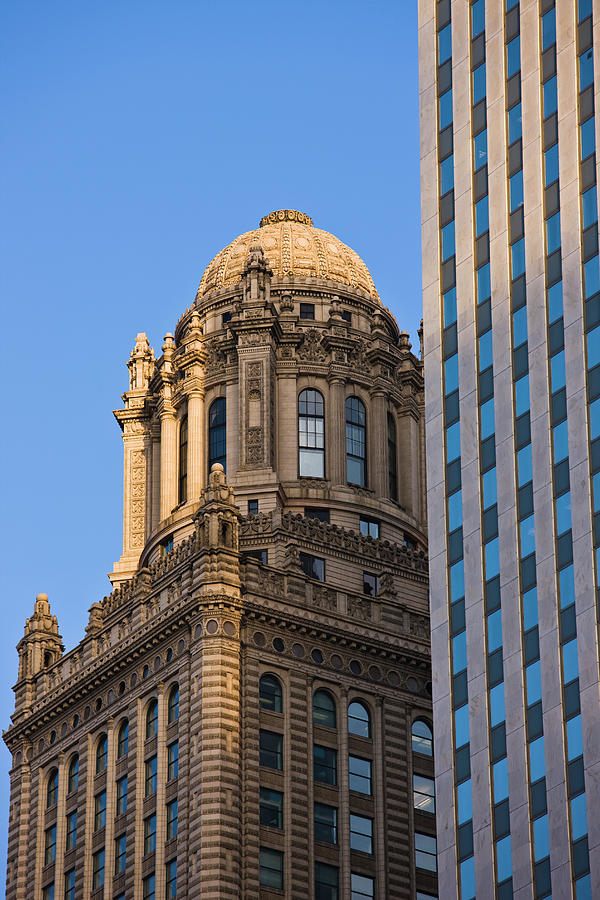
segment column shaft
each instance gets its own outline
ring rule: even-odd
[[[163,412],[161,416],[161,439],[160,472],[161,476],[160,487],[160,520],[162,521],[171,515],[171,513],[177,502],[177,424],[171,409]]]
[[[188,396],[188,458],[187,462],[188,468],[188,501],[195,501],[199,499],[201,491],[206,481],[205,474],[204,404],[204,394],[195,391]]]

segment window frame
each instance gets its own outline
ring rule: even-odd
[[[155,811],[146,816],[143,821],[143,857],[147,856],[152,853],[156,852],[157,838],[157,821],[156,809]]]
[[[168,841],[177,837],[178,829],[178,798],[176,798],[166,803],[166,837]],[[172,814],[174,808],[175,815]]]
[[[92,853],[92,891],[103,886],[105,882],[105,846]],[[101,860],[101,866],[99,864]]]
[[[57,826],[55,823],[46,828],[44,832],[44,867],[50,865],[56,861]]]
[[[259,765],[277,771],[283,771],[283,734],[266,729],[259,729]],[[263,747],[263,740],[268,737],[277,738],[278,747],[274,749],[270,747]],[[266,760],[270,753],[279,765],[270,765]]]
[[[434,754],[433,737],[433,730],[429,722],[422,718],[418,718],[413,721],[411,728],[411,747],[412,753],[427,758],[433,758]],[[420,725],[429,731],[429,736],[416,734],[414,729]],[[430,750],[419,749],[421,745],[429,745]]]
[[[396,420],[392,412],[388,410],[387,415],[387,442],[388,464],[388,495],[394,502],[398,502],[398,470],[397,447],[397,431]]]
[[[149,797],[156,793],[157,787],[157,756],[155,754],[145,760],[144,769],[145,798]],[[148,790],[149,784],[152,789]]]
[[[128,775],[126,774],[117,780],[116,781],[116,816],[126,814],[128,803]],[[125,791],[122,790],[122,786],[124,783]]]
[[[178,503],[182,504],[187,502],[188,449],[188,418],[187,413],[181,417],[179,425],[178,446]]]
[[[167,724],[172,724],[179,720],[180,708],[180,691],[179,684],[176,683],[171,686],[168,696],[167,715]]]
[[[114,838],[115,844],[115,876],[122,874],[126,869],[127,843],[126,833],[122,833]],[[122,866],[119,865],[122,861]]]
[[[319,687],[314,692],[312,700],[312,721],[314,726],[321,727],[325,727],[333,729],[337,729],[337,704],[336,699],[332,693],[327,689],[323,687]],[[321,699],[325,697],[331,706],[317,704],[317,698]]]
[[[107,767],[108,747],[108,736],[104,733],[99,738],[96,745],[95,766],[95,774],[98,775],[106,771]]]
[[[314,840],[323,843],[335,846],[338,846],[338,807],[316,801],[314,801],[313,808],[313,828]],[[322,816],[322,810],[326,810],[333,813],[333,822],[327,820],[322,818],[318,819],[318,815],[317,806]],[[318,826],[322,829],[330,829],[333,837],[331,840],[318,836]]]
[[[299,550],[299,560],[301,568],[307,577],[322,583],[326,581],[326,572],[325,559]],[[315,562],[321,564],[322,570],[322,579],[315,571],[314,566]]]
[[[373,855],[373,843],[374,839],[373,828],[373,818],[350,811],[350,849],[368,855]],[[357,836],[368,840],[370,849],[366,850],[358,846],[353,846],[353,836]],[[357,824],[357,822],[353,823],[353,819],[368,823],[370,831],[358,831],[352,826]]]
[[[208,454],[208,472],[209,476],[213,464],[220,463],[226,472],[227,444],[227,406],[225,397],[220,396],[215,398],[211,403],[208,410],[208,440],[207,444]],[[217,455],[214,451],[223,450]]]
[[[145,739],[146,741],[150,740],[158,734],[158,718],[159,714],[157,698],[153,698],[147,705],[145,719]]]
[[[418,812],[430,814],[434,815],[436,811],[435,784],[434,779],[429,776],[423,775],[419,773],[413,772],[413,808]],[[425,792],[417,789],[417,779],[422,779],[432,785],[433,791],[432,793]],[[422,800],[417,803],[417,798],[428,798],[428,802],[424,804]]]
[[[65,852],[69,851],[77,846],[78,814],[78,810],[76,809],[66,813],[65,844]]]
[[[313,743],[313,778],[315,782],[329,785],[336,788],[338,784],[338,752],[336,748],[329,747],[325,745]],[[328,771],[333,773],[333,780],[329,780],[317,776],[317,770],[323,772]],[[323,751],[322,755],[328,760],[326,761],[317,761],[317,752]]]
[[[72,757],[69,763],[67,781],[67,793],[70,794],[77,790],[79,786],[79,756],[76,752]]]
[[[372,739],[372,719],[371,712],[366,702],[359,698],[352,698],[348,704],[347,716],[348,722],[348,734],[366,739]],[[353,731],[350,726],[351,720],[357,722],[366,723],[366,734],[362,733],[359,730]],[[354,706],[359,706],[366,714],[366,718],[355,716],[351,714],[351,708]]]
[[[58,800],[59,784],[59,773],[57,768],[53,768],[50,772],[47,780],[46,789],[46,809],[49,809],[57,804]]]
[[[345,401],[345,430],[346,464],[346,482],[357,487],[368,487],[367,427],[367,417],[366,406],[360,397],[356,395],[349,395]],[[350,463],[356,461],[362,468],[362,480],[355,481],[350,478]],[[362,444],[363,452],[362,456],[349,451],[349,441],[352,448],[356,448]],[[360,423],[361,410],[364,422]],[[356,410],[354,410],[353,401],[356,401]],[[356,414],[357,420],[352,417]]]
[[[119,727],[117,742],[117,761],[128,755],[129,729],[129,723],[128,719],[124,719],[121,723]]]
[[[353,754],[349,753],[348,758],[348,778],[349,790],[367,796],[373,796],[373,760]],[[352,771],[352,764],[353,760],[362,763],[367,763],[369,767],[369,774],[367,775]],[[359,783],[368,782],[369,791],[360,790],[357,786],[353,786],[353,779],[356,783],[357,778]]]
[[[259,793],[259,819],[261,827],[267,827],[279,830],[283,830],[284,796],[283,792],[261,785]],[[263,810],[269,814],[264,817],[272,818],[273,811],[275,811],[276,820],[278,824],[274,824],[270,821],[263,821]],[[280,799],[276,800],[271,797],[267,797],[266,794],[275,795]]]
[[[278,849],[262,846],[259,847],[259,885],[263,887],[278,890],[284,890],[284,853]],[[275,884],[267,880],[263,880],[263,871],[279,874],[278,883]],[[267,854],[271,854],[278,860],[279,864],[277,867],[269,866],[265,865],[264,859]]]
[[[262,674],[259,680],[259,708],[271,712],[283,714],[283,688],[280,679],[270,671]],[[269,684],[272,683],[274,688],[271,692],[263,690],[263,684]],[[273,706],[268,705],[271,696],[273,700]]]
[[[298,452],[298,478],[326,479],[326,452],[325,401],[322,393],[315,388],[306,387],[299,392],[297,398],[297,430]],[[309,459],[316,459],[318,454],[320,474],[314,474],[310,472],[303,472],[303,466],[302,459],[303,451],[310,451],[306,456],[307,464]],[[320,411],[307,412],[310,407]],[[311,446],[310,441],[311,435],[314,440],[314,446]],[[306,408],[303,413],[301,404],[305,404]],[[315,423],[312,431],[309,423]],[[322,446],[317,446],[320,440]]]
[[[107,795],[106,789],[103,789],[94,795],[94,824],[93,833],[96,833],[106,827]]]
[[[171,781],[178,777],[179,757],[179,745],[178,740],[176,740],[167,745],[167,781]]]

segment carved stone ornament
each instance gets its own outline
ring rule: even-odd
[[[327,354],[321,343],[321,335],[317,329],[310,329],[305,334],[302,342],[297,351],[298,357],[302,359],[317,362],[324,362],[327,358]]]

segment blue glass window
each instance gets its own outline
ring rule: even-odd
[[[479,367],[480,371],[484,371],[487,368],[492,365],[493,361],[492,342],[492,330],[488,329],[479,339]]]
[[[445,361],[444,365],[445,385],[445,394],[447,395],[458,389],[458,354],[455,353]]]
[[[542,49],[545,50],[553,44],[556,43],[556,22],[555,9],[553,8],[546,13],[542,18]]]
[[[490,653],[502,646],[502,623],[501,610],[499,609],[492,614],[488,616],[487,621],[488,649],[488,653]]]
[[[577,758],[583,754],[583,745],[581,723],[581,716],[580,714],[567,721],[566,729],[567,733],[567,740],[568,760],[570,761]]]
[[[595,152],[595,118],[592,116],[580,125],[581,149],[581,159],[582,161]]]
[[[572,840],[575,841],[587,834],[588,831],[586,809],[586,797],[584,792],[571,799]]]
[[[546,251],[548,255],[552,253],[560,247],[561,243],[560,218],[560,212],[558,212],[546,220],[546,232],[547,246]]]
[[[546,814],[534,820],[533,825],[534,847],[534,858],[536,862],[549,857],[549,843],[548,820],[547,814]]]
[[[347,397],[345,406],[346,414],[346,469],[347,481],[352,484],[366,486],[366,413],[364,405],[358,397]]]
[[[587,363],[589,370],[599,363],[600,363],[600,326],[588,332],[586,340],[587,344]]]
[[[527,374],[515,382],[515,408],[517,417],[528,411],[530,408],[529,391],[529,375]]]
[[[472,5],[471,9],[472,23],[471,37],[475,38],[485,30],[485,0],[477,0]]]
[[[460,863],[460,900],[475,900],[475,882],[474,857],[472,856]]]
[[[553,438],[554,460],[555,464],[568,456],[568,440],[567,421],[565,420],[553,428]]]
[[[577,678],[579,674],[577,654],[578,650],[576,638],[562,645],[563,671],[563,683],[568,684],[572,681]]]
[[[512,872],[511,855],[511,836],[509,834],[497,842],[496,847],[497,871],[498,882],[500,883],[511,877]]]
[[[559,160],[558,143],[556,143],[544,153],[545,181],[545,188],[559,179]]]
[[[483,440],[493,434],[495,429],[494,414],[494,397],[482,404],[480,409],[481,419],[481,439]]]
[[[600,398],[591,403],[589,407],[590,415],[590,425],[591,439],[593,440],[600,436]]]
[[[475,204],[476,230],[476,236],[478,237],[489,230],[489,210],[488,197],[487,195]]]
[[[468,704],[464,704],[463,706],[455,710],[454,718],[455,720],[455,744],[456,748],[462,747],[469,742],[469,725]]]
[[[462,525],[462,491],[459,490],[448,497],[448,531],[451,532]]]
[[[460,560],[450,568],[450,584],[451,602],[453,603],[464,596],[464,560]]]
[[[523,626],[525,631],[526,631],[538,624],[537,588],[535,587],[523,594]]]
[[[593,493],[593,512],[595,513],[600,511],[600,472],[596,472],[592,477]]]
[[[508,772],[507,757],[505,757],[493,765],[493,779],[494,801],[496,803],[500,802],[508,797]]]
[[[578,21],[581,22],[588,17],[592,15],[592,6],[593,0],[579,0],[578,5]]]
[[[444,323],[444,327],[447,327],[457,321],[456,287],[454,287],[443,294]]]
[[[466,669],[467,665],[466,636],[466,631],[463,631],[455,636],[452,641],[453,674],[457,674]]]
[[[594,77],[593,54],[593,47],[591,47],[579,55],[579,90],[581,91],[593,83]]]
[[[572,564],[559,571],[559,579],[560,601],[561,608],[566,608],[575,602],[574,573],[573,566]]]
[[[557,111],[557,87],[556,76],[554,76],[543,83],[543,95],[544,117],[546,118]]]
[[[510,187],[510,211],[513,212],[524,203],[523,186],[523,170],[519,169],[510,179],[509,183]]]
[[[460,824],[472,820],[472,798],[471,781],[467,780],[457,786],[457,794],[458,820]]]
[[[440,96],[439,101],[439,129],[442,130],[452,123],[453,116],[452,105],[452,90],[450,89]]]
[[[576,900],[593,900],[591,881],[591,876],[589,873],[577,879],[575,883],[576,896]]]
[[[525,272],[525,240],[523,238],[511,245],[512,280],[514,280]]]
[[[449,224],[442,228],[441,235],[442,233],[442,261],[446,261],[451,257],[455,255],[455,224],[453,219]]]
[[[520,70],[520,35],[509,42],[506,47],[507,61],[507,78],[510,78]]]
[[[526,306],[523,306],[513,314],[512,320],[513,322],[513,345],[516,349],[518,347],[527,340],[527,315]]]
[[[453,155],[450,155],[443,160],[440,164],[441,195],[444,195],[453,188],[454,184],[453,159]]]
[[[521,558],[525,558],[535,551],[535,539],[534,516],[530,515],[519,523],[521,550]]]
[[[565,357],[564,350],[563,350],[551,357],[551,389],[553,393],[566,385],[565,368]]]
[[[530,443],[517,452],[518,470],[518,485],[520,487],[532,481],[532,466],[531,445]]]
[[[487,263],[477,270],[477,298],[479,304],[491,296],[490,277],[490,268],[489,263]]]
[[[494,538],[494,539],[485,544],[485,561],[486,581],[500,574],[499,573],[499,555],[498,538]]]
[[[583,227],[586,228],[590,225],[598,221],[597,193],[596,184],[594,186],[582,194]]]
[[[530,743],[529,747],[530,761],[530,778],[532,783],[545,776],[544,740],[543,736]]]
[[[446,462],[449,463],[460,457],[460,423],[458,421],[446,429]]]
[[[451,58],[452,52],[452,45],[451,24],[448,24],[438,32],[438,65],[440,65],[447,60]]]
[[[508,121],[509,143],[510,144],[522,137],[522,116],[521,103],[519,102],[508,111]]]
[[[490,704],[490,722],[492,727],[494,727],[505,720],[504,684],[503,681],[493,687],[489,692]]]
[[[497,503],[497,487],[496,468],[494,467],[483,474],[482,478],[483,494],[483,506],[485,510]]]
[[[550,288],[548,290],[548,314],[550,324],[562,316],[563,312],[562,281],[559,281]]]
[[[474,69],[472,74],[473,82],[473,104],[476,104],[486,97],[486,65],[484,63]]]
[[[526,670],[527,704],[531,705],[541,700],[541,677],[540,662],[539,660],[529,665]]]
[[[474,147],[474,153],[475,171],[477,171],[487,163],[487,129],[485,129],[473,138]]]
[[[585,295],[586,299],[592,296],[600,290],[600,278],[599,259],[597,255],[588,260],[584,265],[584,273]]]
[[[223,398],[218,398],[211,405],[209,411],[209,473],[213,464],[220,463],[226,470],[226,400]]]

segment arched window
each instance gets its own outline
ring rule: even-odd
[[[314,695],[313,700],[313,724],[336,728],[336,708],[335,701],[329,692],[322,690],[317,690]]]
[[[225,398],[218,398],[211,405],[209,409],[209,473],[214,463],[221,463],[226,471],[226,402]]]
[[[433,738],[431,729],[425,721],[421,720],[417,720],[413,723],[412,730],[412,752],[427,756],[433,756]]]
[[[58,798],[59,777],[57,769],[53,769],[49,776],[47,784],[47,801],[46,806],[49,808],[57,804]]]
[[[107,766],[108,740],[106,733],[99,738],[96,750],[96,774],[98,774],[105,771]]]
[[[387,426],[388,466],[388,492],[391,499],[397,501],[398,497],[397,472],[397,453],[396,430],[396,425],[394,417],[389,411],[387,417]]]
[[[282,688],[278,679],[274,675],[268,674],[261,677],[259,685],[259,704],[261,708],[280,713],[283,711],[283,703]]]
[[[129,725],[128,721],[126,718],[121,724],[118,732],[117,753],[117,758],[120,759],[128,754],[128,747]]]
[[[78,789],[79,779],[79,759],[78,755],[74,755],[69,763],[68,774],[68,794]]]
[[[324,459],[325,455],[324,424],[324,405],[323,398],[320,392],[310,389],[306,389],[301,392],[298,399],[298,432],[299,454],[299,476],[324,478],[325,474]]]
[[[146,724],[145,737],[147,741],[158,733],[158,701],[154,698],[150,703],[147,709],[146,716]]]
[[[169,724],[178,720],[179,718],[179,687],[176,683],[170,690],[168,701],[168,722]]]
[[[360,737],[371,738],[371,728],[370,715],[369,711],[365,705],[358,701],[353,701],[349,704],[348,711],[348,729],[349,733]]]
[[[187,474],[188,452],[188,420],[187,415],[182,418],[179,431],[179,503],[187,502]]]
[[[346,447],[347,481],[353,485],[366,486],[366,414],[364,405],[358,397],[347,397],[346,402]]]

